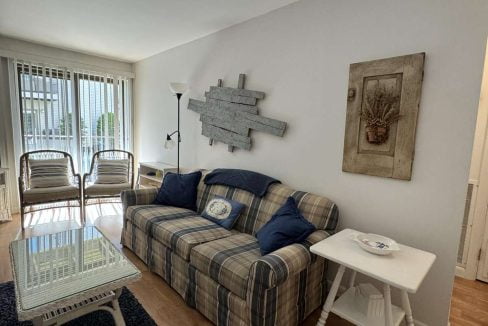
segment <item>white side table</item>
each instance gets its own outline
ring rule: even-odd
[[[377,256],[363,250],[351,239],[351,235],[360,232],[350,229],[346,229],[310,247],[311,252],[339,264],[339,268],[330,290],[317,325],[324,326],[330,311],[356,325],[372,325],[362,313],[358,313],[354,308],[354,302],[351,291],[347,291],[339,299],[335,300],[340,284],[346,268],[352,269],[352,273],[349,282],[349,289],[353,288],[357,271],[358,272],[380,281],[384,284],[383,288],[385,304],[385,326],[399,325],[405,316],[408,326],[414,325],[411,307],[407,293],[416,293],[419,287],[436,258],[434,254],[403,245],[399,245],[401,250],[388,256]],[[397,288],[401,291],[402,309],[391,304],[391,297],[390,286]]]

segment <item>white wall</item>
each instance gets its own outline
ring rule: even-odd
[[[224,85],[236,86],[238,73],[247,73],[247,88],[266,91],[266,99],[260,103],[261,114],[289,122],[284,139],[253,131],[253,149],[249,152],[238,150],[229,154],[225,145],[208,146],[208,139],[200,135],[201,127],[196,113],[186,110],[188,95],[184,97],[182,115],[182,161],[184,166],[215,167],[234,167],[254,170],[271,175],[297,188],[325,195],[336,201],[341,210],[340,228],[350,227],[391,236],[401,242],[433,252],[439,257],[420,290],[413,298],[414,317],[430,325],[446,325],[464,202],[480,87],[488,21],[488,3],[480,1],[452,1],[434,0],[394,1],[384,0],[370,1],[352,0],[342,1],[304,0],[201,39],[176,48],[136,63],[136,149],[142,161],[175,161],[175,151],[169,152],[163,150],[164,133],[176,129],[176,99],[170,96],[167,86],[170,81],[186,81],[191,85],[190,97],[203,98],[204,91],[219,78],[224,78]],[[418,125],[416,151],[411,182],[341,172],[349,63],[426,51],[425,73]]]

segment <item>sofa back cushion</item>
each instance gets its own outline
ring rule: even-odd
[[[292,196],[295,200],[301,213],[310,222],[317,228],[331,232],[335,231],[337,224],[339,214],[337,206],[331,201],[328,198],[301,191],[297,191],[283,184],[272,184],[264,197],[259,197],[245,190],[221,185],[205,185],[203,177],[198,186],[197,195],[197,212],[201,214],[208,202],[216,195],[221,196],[243,203],[245,206],[233,228],[238,231],[253,235],[265,224],[280,207],[284,205],[288,197]]]

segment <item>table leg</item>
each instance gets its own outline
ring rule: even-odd
[[[338,270],[330,290],[325,303],[324,304],[322,312],[320,317],[317,323],[317,326],[324,326],[329,314],[334,302],[336,296],[343,276],[345,271],[345,266],[341,265]]]
[[[385,311],[385,325],[388,326],[393,326],[393,316],[392,311],[391,296],[391,292],[390,287],[388,284],[384,284],[384,291]]]
[[[112,302],[112,306],[114,311],[113,315],[115,323],[116,326],[124,326],[126,325],[123,317],[121,311],[118,301],[119,296],[120,297],[122,290],[123,289],[117,289],[115,292],[115,297]]]
[[[413,318],[412,311],[409,300],[407,292],[403,290],[402,292],[401,290],[402,304],[403,308],[405,312],[405,316],[407,324],[407,326],[414,326],[414,322]]]
[[[41,316],[37,316],[39,317],[36,317],[32,320],[33,326],[42,326],[43,324],[43,317]]]
[[[349,288],[355,287],[354,286],[357,272],[354,270],[353,270],[350,277],[349,282]]]

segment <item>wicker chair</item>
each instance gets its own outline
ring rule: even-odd
[[[20,157],[19,193],[21,214],[21,226],[24,231],[24,220],[25,214],[46,209],[50,209],[60,207],[80,207],[80,220],[82,215],[81,179],[80,175],[75,173],[73,161],[71,155],[63,151],[51,150],[38,150],[25,153]],[[29,159],[42,160],[52,160],[68,158],[68,177],[69,185],[50,187],[31,187],[31,171],[29,164]],[[53,203],[62,203],[65,202],[65,205],[45,205]]]
[[[84,174],[82,183],[83,187],[83,200],[84,206],[91,204],[90,200],[98,200],[94,203],[120,202],[120,194],[123,190],[134,189],[134,161],[133,154],[127,151],[121,150],[103,150],[95,153],[93,156],[89,173]],[[98,175],[98,168],[100,160],[124,160],[128,160],[127,178],[127,182],[113,183],[97,183]]]

